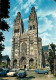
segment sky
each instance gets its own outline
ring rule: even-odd
[[[27,32],[28,28],[28,18],[30,14],[31,10],[31,9],[34,5],[35,9],[36,13],[37,13],[38,25],[38,36],[42,38],[42,45],[47,45],[51,43],[52,43],[56,44],[56,2],[53,0],[10,0],[10,10],[9,8],[10,13],[9,14],[10,18],[6,19],[5,19],[7,23],[8,23],[10,27],[9,32],[5,31],[7,32],[4,32],[5,39],[4,44],[5,44],[5,48],[3,52],[2,51],[2,55],[9,55],[9,56],[11,60],[11,54],[12,40],[13,35],[14,21],[16,18],[17,12],[21,12],[21,16],[23,20],[24,24],[24,28]]]

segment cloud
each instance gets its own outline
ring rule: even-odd
[[[42,45],[47,45],[52,42],[49,41],[51,40],[46,37],[43,37],[42,40]]]
[[[3,52],[2,53],[3,57],[5,55],[9,55],[9,56],[11,60],[11,46],[6,46]]]
[[[17,0],[18,3],[22,4],[23,2],[23,0]]]
[[[27,0],[27,2],[23,5],[22,9],[26,9],[25,13],[27,13],[28,12],[30,7],[33,5],[34,5],[36,0]]]
[[[30,7],[26,8],[25,13],[28,13],[29,12],[29,8]]]
[[[49,37],[51,37],[51,34],[47,33],[49,32],[45,32],[39,35],[42,39],[42,45],[47,45],[52,42],[50,40]]]
[[[6,39],[6,42],[9,42],[7,43],[12,42],[12,38],[8,39]]]
[[[9,28],[13,28],[13,24],[8,25],[11,27]]]
[[[53,26],[52,21],[50,19],[49,21],[47,17],[42,17],[44,18],[39,18],[39,27],[38,25],[39,29],[39,33],[40,33],[44,32],[48,30],[52,30]]]
[[[18,9],[14,12],[16,13],[12,16],[15,17],[16,16],[19,11],[20,13],[20,10]]]
[[[50,37],[52,35],[50,33],[46,32],[43,33],[39,35],[42,37],[46,37],[44,36]]]
[[[55,11],[53,11],[52,15],[55,19],[56,17],[56,9]]]
[[[14,7],[12,11],[11,9],[11,13],[17,10],[17,7]]]
[[[45,45],[46,45],[53,42],[55,45],[56,43],[56,37],[55,39],[56,35],[55,37],[56,32],[56,28],[53,26],[56,26],[55,22],[56,20],[56,10],[47,10],[49,11],[45,10],[41,10],[41,9],[37,11],[37,16],[39,17],[38,21],[38,25],[39,33],[42,33],[39,35],[42,39],[42,44]],[[48,17],[47,18],[47,16],[48,16]],[[50,18],[51,17],[53,18]],[[47,33],[46,34],[46,32],[47,32]]]
[[[48,10],[48,12],[46,9],[46,11],[39,9],[41,10],[37,11],[38,18],[39,17],[45,17],[51,15],[54,17],[56,17],[56,10],[52,11]]]
[[[55,45],[56,43],[56,38],[55,37],[51,37],[54,35],[47,33],[49,34],[44,33],[44,34],[39,35],[42,39],[42,45],[47,45],[52,43],[52,41]]]
[[[27,18],[23,19],[24,22],[29,20],[27,19],[29,18]]]

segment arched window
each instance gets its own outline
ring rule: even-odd
[[[32,30],[32,26],[30,26],[30,30]]]
[[[35,29],[35,26],[33,24],[33,29]]]
[[[27,45],[24,41],[21,46],[21,51],[22,55],[27,54]]]
[[[14,32],[15,33],[19,33],[19,29],[15,29]]]

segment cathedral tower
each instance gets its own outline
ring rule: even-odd
[[[29,15],[29,20],[28,31],[29,39],[29,43],[30,49],[28,55],[29,53],[32,57],[33,54],[34,62],[35,69],[38,64],[38,28],[37,15],[35,9],[35,7],[32,7],[31,10],[30,17]]]
[[[24,27],[23,22],[21,17],[21,13],[19,12],[18,11],[16,18],[16,20],[14,22],[14,29],[13,33],[16,35],[17,33],[20,37],[22,35],[24,31]]]
[[[31,35],[36,34],[37,34],[38,37],[38,26],[37,19],[37,15],[35,11],[35,7],[33,7],[32,6],[31,11],[29,18],[29,23],[28,30],[29,34],[33,34]]]
[[[12,65],[10,66],[14,67],[14,65],[18,67],[19,67],[19,60],[20,48],[20,41],[19,43],[20,39],[20,38],[24,31],[24,27],[23,22],[21,17],[21,13],[19,12],[18,12],[15,20],[14,23],[13,35],[12,42],[12,48],[11,61]],[[14,64],[17,63],[16,65]]]

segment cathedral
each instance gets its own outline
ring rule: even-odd
[[[14,26],[13,33],[12,43],[11,58],[11,68],[25,68],[32,69],[41,68],[42,66],[42,40],[39,36],[38,38],[38,26],[37,15],[35,9],[35,7],[32,7],[31,10],[31,12],[29,16],[28,25],[28,29],[27,33],[24,29],[24,26],[23,21],[21,15],[20,11],[19,13],[18,11],[16,18],[14,22]],[[27,25],[26,26],[27,28]]]

